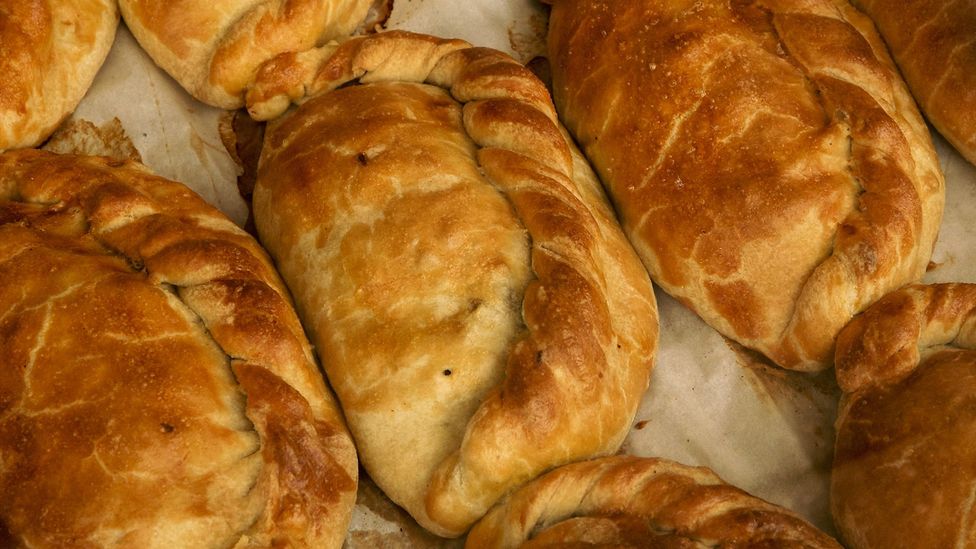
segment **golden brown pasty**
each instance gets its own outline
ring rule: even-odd
[[[305,54],[287,54],[268,64],[249,96],[252,112],[266,112],[260,105],[282,107],[302,92],[319,93],[291,114],[268,125],[254,197],[254,214],[260,237],[275,258],[341,402],[364,465],[378,485],[428,529],[447,537],[461,534],[505,493],[555,465],[615,451],[626,435],[648,381],[658,334],[656,305],[647,275],[620,231],[591,171],[560,127],[545,87],[525,68],[501,52],[421,35],[391,31]]]
[[[873,19],[919,104],[929,120],[939,131],[969,161],[976,164],[976,3],[971,0],[854,0],[854,4],[865,12]]]
[[[126,23],[140,44],[157,64],[177,80],[191,95],[208,104],[227,109],[235,109],[244,105],[243,92],[261,64],[279,53],[306,50],[334,38],[348,35],[364,20],[373,0],[120,0],[119,4]]]
[[[830,365],[835,335],[854,315],[887,292],[922,276],[927,265],[941,219],[945,184],[925,126],[869,20],[842,0],[554,0],[548,37],[556,102],[564,119],[601,176],[625,230],[654,280],[723,334],[761,352],[783,367],[814,371]]]
[[[355,499],[357,474],[355,451],[337,406],[320,375],[287,294],[265,253],[251,237],[183,186],[152,175],[140,165],[92,157],[61,156],[32,150],[0,155],[0,377],[0,541],[31,547],[256,547],[289,546],[340,547]]]
[[[708,468],[687,466],[663,459],[618,456],[563,466],[521,488],[496,507],[472,529],[467,539],[469,548],[528,549],[581,547],[632,548],[708,548],[715,547],[770,548],[841,548],[837,542],[790,511],[757,498],[725,483]]]
[[[36,146],[46,139],[75,108],[87,91],[108,53],[114,40],[119,14],[115,0],[3,0],[0,4],[0,151]]]
[[[838,381],[843,393],[837,421],[837,436],[831,486],[832,514],[846,544],[853,548],[976,548],[976,346],[976,284],[942,284],[929,286],[912,286],[890,294],[856,318],[838,337],[836,361]]]

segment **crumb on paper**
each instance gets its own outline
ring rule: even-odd
[[[87,119],[70,119],[59,128],[45,144],[42,148],[49,151],[64,154],[74,154],[111,157],[116,159],[142,162],[141,155],[125,131],[120,120],[116,116],[98,127]]]

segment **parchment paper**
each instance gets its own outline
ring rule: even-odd
[[[138,44],[124,24],[120,25],[112,50],[89,91],[74,113],[46,147],[61,152],[69,152],[112,154],[135,147],[142,161],[156,173],[187,185],[242,227],[247,217],[247,206],[238,192],[236,184],[239,168],[224,147],[219,134],[220,119],[226,116],[225,111],[208,106],[195,100],[164,72],[160,70]],[[117,130],[120,125],[122,131],[92,133],[92,127],[105,130]]]
[[[621,452],[674,459],[687,464],[709,466],[727,481],[768,500],[793,509],[827,532],[835,533],[828,509],[828,486],[838,391],[831,370],[814,376],[788,372],[771,366],[762,358],[726,340],[687,309],[657,289],[661,322],[660,349],[652,380]],[[223,113],[194,101],[144,55],[129,33],[122,27],[108,61],[69,125],[84,120],[109,131],[115,118],[143,161],[161,175],[186,183],[242,225],[247,211],[236,189],[237,166],[221,145],[219,126]],[[525,62],[544,53],[545,9],[533,0],[396,0],[387,26],[466,39],[473,44],[498,48]],[[957,281],[976,282],[976,170],[938,136],[934,139],[947,179],[946,214],[926,282]],[[460,544],[428,535],[367,480],[363,480],[346,547],[446,547]]]

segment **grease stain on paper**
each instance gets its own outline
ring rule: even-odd
[[[464,539],[444,539],[427,532],[407,513],[386,497],[367,475],[364,471],[360,470],[359,488],[351,525],[344,544],[344,549],[370,549],[378,547],[389,549],[461,549]]]
[[[814,416],[821,418],[835,416],[840,394],[833,368],[817,373],[810,373],[790,371],[776,366],[764,356],[733,341],[726,339],[726,343],[733,352],[747,382],[755,389],[755,393],[765,404],[785,417],[794,418],[797,432],[808,432],[807,444],[819,449],[832,447],[834,435],[833,429],[826,431],[821,426],[826,422],[820,421],[803,422],[803,418]]]
[[[142,157],[132,140],[126,133],[119,118],[115,117],[98,126],[86,119],[70,119],[61,126],[42,147],[45,150],[62,154],[73,154],[111,157],[115,159],[142,162]]]
[[[526,60],[545,55],[548,26],[548,14],[533,13],[526,21],[512,21],[508,26],[507,31],[510,48],[515,53],[515,57]]]

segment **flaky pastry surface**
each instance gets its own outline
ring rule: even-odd
[[[36,547],[200,547],[341,546],[355,497],[357,473],[355,451],[335,401],[326,388],[286,292],[265,253],[253,239],[185,187],[152,175],[140,165],[92,157],[60,156],[33,150],[0,155],[0,322],[0,530],[17,545]]]
[[[492,510],[469,534],[466,547],[482,549],[529,549],[581,547],[660,548],[764,547],[791,548],[841,548],[837,542],[788,510],[764,501],[726,483],[707,468],[686,466],[669,460],[628,456],[617,456],[563,466],[524,486]]]
[[[844,392],[838,414],[835,456],[831,482],[831,508],[837,525],[847,545],[856,549],[872,547],[965,548],[976,547],[976,284],[914,285],[889,294],[854,320],[838,337],[836,362],[838,382]]]
[[[272,117],[294,100],[305,104],[269,125],[254,197],[255,224],[290,288],[343,406],[363,462],[376,484],[427,528],[445,537],[460,535],[505,493],[557,464],[614,452],[626,435],[649,376],[657,340],[657,309],[646,273],[620,231],[590,169],[559,126],[546,89],[527,69],[497,51],[411,33],[389,32],[306,53],[282,55],[265,66],[248,95],[250,112]]]
[[[976,164],[976,3],[971,0],[854,0],[854,4],[868,14],[878,27],[913,94],[928,119],[955,147],[969,161]]]
[[[0,6],[0,151],[37,146],[46,139],[75,108],[87,91],[108,53],[114,40],[119,14],[114,0],[4,0]]]
[[[120,0],[122,15],[133,34],[157,64],[177,80],[194,97],[211,105],[227,109],[235,109],[244,105],[243,92],[262,63],[283,52],[308,50],[331,39],[349,35],[362,23],[373,0]]]
[[[870,21],[842,0],[685,1],[671,0],[554,0],[549,35],[555,101],[561,114],[607,187],[625,230],[654,280],[723,334],[761,352],[783,367],[812,371],[830,366],[835,335],[855,314],[892,289],[920,278],[927,266],[942,215],[945,186],[929,134]]]

